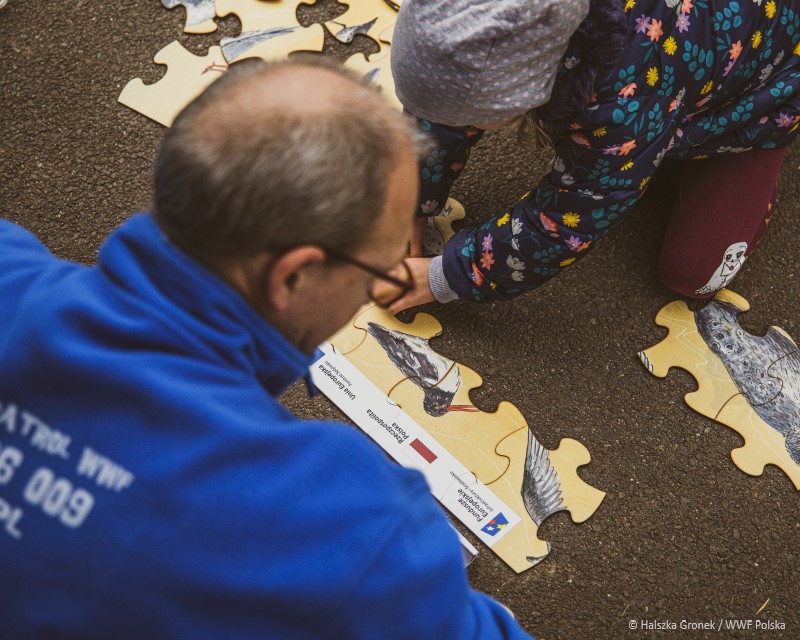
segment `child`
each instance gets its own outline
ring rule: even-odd
[[[519,119],[542,128],[554,145],[553,169],[513,207],[476,228],[460,230],[445,246],[443,257],[408,259],[417,287],[390,309],[394,312],[435,299],[444,303],[458,298],[484,302],[511,298],[540,285],[583,256],[639,201],[657,167],[667,157],[686,160],[682,182],[659,260],[659,272],[664,284],[688,297],[705,298],[729,283],[758,243],[774,211],[776,184],[786,146],[796,137],[800,116],[800,13],[786,3],[734,0],[571,0],[438,0],[406,0],[401,7],[393,37],[392,66],[398,98],[438,144],[423,167],[419,216],[436,215],[483,131]]]

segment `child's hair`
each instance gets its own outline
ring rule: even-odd
[[[536,107],[523,114],[516,119],[511,123],[515,128],[514,132],[519,142],[531,146],[535,149],[542,149],[549,151],[549,164],[551,167],[555,159],[555,147],[550,137],[542,125],[541,120]]]

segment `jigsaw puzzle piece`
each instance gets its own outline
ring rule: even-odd
[[[523,416],[513,404],[501,402],[494,413],[482,412],[471,403],[468,392],[484,382],[475,371],[440,355],[430,347],[429,339],[441,333],[441,324],[428,314],[418,314],[411,323],[404,323],[376,305],[362,309],[350,326],[330,341],[342,352],[347,351],[346,358],[396,405],[434,439],[437,447],[445,450],[458,460],[473,483],[485,485],[520,518],[520,522],[492,547],[517,573],[529,569],[549,553],[550,545],[536,536],[539,524],[554,511],[569,510],[575,522],[581,522],[591,515],[603,499],[604,493],[587,485],[577,476],[576,468],[591,461],[587,450],[578,442],[566,438],[554,452],[544,449],[532,435]]]
[[[324,31],[322,26],[317,23],[306,28],[302,27],[286,27],[278,26],[259,31],[244,32],[239,36],[232,38],[222,38],[221,45],[226,60],[230,63],[239,60],[254,58],[259,58],[268,61],[281,60],[286,58],[295,51],[306,51],[321,52],[324,45]]]
[[[389,103],[401,112],[403,107],[396,95],[394,81],[391,71],[389,47],[384,47],[381,51],[371,55],[369,59],[362,53],[355,54],[346,60],[345,66],[364,77],[372,85],[380,89]]]
[[[475,372],[455,362],[455,368],[451,369],[450,378],[456,371],[456,377],[461,377],[461,383],[454,392],[447,376],[438,386],[426,388],[423,381],[413,377],[405,378],[390,391],[390,398],[394,401],[480,480],[487,485],[496,481],[508,471],[510,461],[508,457],[496,451],[495,445],[514,432],[526,427],[525,419],[512,403],[502,402],[495,413],[480,412],[469,400],[469,390],[482,384],[482,379]]]
[[[751,475],[761,475],[766,464],[773,464],[783,470],[800,490],[800,355],[797,345],[787,333],[778,327],[772,327],[762,336],[754,336],[742,329],[736,316],[750,308],[745,299],[729,290],[721,290],[713,301],[693,315],[683,302],[667,304],[657,317],[657,323],[669,328],[670,332],[666,339],[654,347],[640,354],[641,359],[653,374],[663,378],[671,366],[679,366],[690,372],[698,382],[698,391],[685,397],[688,405],[699,412],[739,432],[745,441],[744,446],[731,452],[733,461],[742,470]]]
[[[796,488],[800,488],[800,351],[794,351],[775,361],[769,368],[769,375],[780,382],[780,391],[772,398],[761,404],[753,405],[744,394],[734,397],[721,411],[716,420],[738,431],[746,441],[745,446],[731,453],[734,461],[742,470],[751,475],[761,475],[764,464],[773,464],[783,470],[792,481]]]
[[[563,439],[555,450],[548,450],[540,444],[528,427],[512,433],[497,444],[496,451],[507,458],[510,462],[507,472],[490,485],[491,489],[517,513],[526,513],[530,516],[497,543],[495,550],[504,556],[515,571],[520,572],[542,561],[551,550],[551,544],[538,538],[538,529],[546,518],[559,511],[568,511],[573,521],[577,523],[584,522],[594,513],[605,497],[605,493],[586,483],[577,475],[577,468],[588,464],[591,459],[589,452],[582,444],[572,439]]]
[[[215,0],[215,11],[217,16],[222,17],[235,14],[241,25],[241,33],[259,31],[277,26],[290,27],[301,27],[296,17],[297,7],[301,4],[308,4],[303,0]]]
[[[385,0],[351,0],[342,4],[348,4],[348,10],[334,19],[325,23],[329,31],[342,43],[350,43],[356,34],[364,34],[383,42],[390,42],[392,30],[397,16],[397,9]],[[390,40],[384,40],[387,36]]]
[[[452,198],[449,198],[439,214],[435,216],[428,216],[425,229],[423,236],[423,255],[427,257],[443,255],[444,246],[455,233],[452,227],[453,222],[463,219],[465,215],[464,207],[459,202]]]
[[[760,476],[767,464],[775,465],[789,477],[796,489],[800,489],[800,425],[797,421],[797,404],[794,412],[795,422],[790,425],[788,435],[784,435],[764,421],[743,395],[737,395],[721,409],[716,420],[738,432],[745,442],[744,446],[731,451],[731,458],[738,468],[749,475]]]
[[[367,304],[359,310],[349,324],[346,325],[335,334],[328,340],[335,352],[341,355],[346,355],[357,349],[364,341],[368,335],[366,330],[360,327],[356,327],[354,323],[361,314],[372,308],[375,304]]]
[[[186,14],[184,33],[197,34],[203,34],[215,32],[218,27],[213,18],[216,16],[215,7],[215,0],[161,0],[163,6],[168,9],[172,9],[177,6],[181,5],[185,8]]]
[[[219,46],[210,47],[206,56],[196,56],[187,51],[179,42],[174,41],[159,51],[154,58],[155,63],[167,65],[167,71],[163,78],[155,83],[146,86],[140,78],[133,79],[124,87],[118,99],[119,102],[169,128],[179,112],[228,68]]]
[[[314,24],[307,27],[301,26],[297,20],[296,13],[298,5],[306,3],[301,0],[216,0],[216,12],[220,17],[235,14],[241,23],[241,32],[238,36],[222,39],[221,46],[226,59],[230,63],[240,59],[259,58],[270,61],[283,59],[293,52],[299,50],[321,52],[324,45],[324,29],[321,24]]]
[[[660,310],[656,317],[656,324],[667,328],[669,332],[666,338],[656,345],[639,353],[639,358],[653,375],[664,379],[672,367],[682,368],[694,377],[698,385],[698,390],[685,395],[685,401],[694,410],[713,419],[727,402],[740,391],[731,379],[723,362],[710,349],[699,333],[694,314],[683,301],[676,301],[669,304]],[[744,305],[741,310],[747,310],[749,305],[744,299],[730,291],[723,290],[714,297],[721,300],[731,300],[740,305]]]
[[[423,363],[412,354],[414,346],[428,345],[426,340],[441,333],[441,325],[431,316],[422,313],[418,314],[411,323],[404,323],[385,310],[373,304],[365,307],[355,316],[350,325],[335,335],[330,341],[333,346],[339,353],[344,355],[387,395],[398,384],[409,376],[401,370],[401,366],[412,367],[426,366],[431,370],[437,368],[446,369],[453,365],[452,361],[443,362],[437,361]],[[402,359],[411,354],[412,361],[403,364]],[[411,347],[403,350],[404,345],[411,345]]]

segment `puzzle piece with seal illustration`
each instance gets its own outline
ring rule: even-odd
[[[206,56],[197,56],[189,52],[179,42],[174,41],[159,51],[154,58],[155,63],[168,66],[166,74],[156,83],[145,85],[140,78],[136,78],[127,83],[118,98],[119,102],[167,127],[171,125],[178,113],[208,86],[227,70],[228,66],[219,47],[215,46],[210,47]]]
[[[251,58],[260,58],[268,61],[284,59],[293,51],[308,51],[321,52],[324,46],[325,32],[322,24],[314,24],[304,27],[299,24],[296,15],[297,7],[301,4],[309,4],[300,0],[216,0],[216,12],[219,17],[236,15],[241,24],[241,32],[238,36],[221,39],[221,45],[224,56],[229,63],[239,60]]]
[[[330,340],[339,353],[347,352],[346,358],[350,362],[466,468],[472,478],[486,487],[511,511],[502,518],[507,522],[488,522],[481,531],[491,533],[507,525],[509,513],[517,515],[515,526],[491,547],[514,571],[521,572],[540,562],[550,552],[550,545],[537,537],[538,528],[546,517],[557,511],[569,510],[575,523],[585,520],[597,509],[605,494],[584,482],[577,474],[577,468],[590,462],[589,453],[582,444],[565,438],[556,450],[548,451],[536,440],[519,410],[510,402],[501,402],[494,413],[479,411],[469,400],[469,391],[484,382],[475,371],[438,354],[429,345],[429,339],[441,333],[441,326],[431,315],[417,314],[412,323],[404,323],[376,305],[361,310],[349,327]]]
[[[770,327],[764,336],[752,336],[738,324],[737,314],[749,310],[749,303],[735,292],[723,289],[702,310],[692,313],[683,301],[671,303],[663,308],[656,317],[656,323],[670,331],[662,342],[640,353],[640,358],[650,372],[659,377],[665,377],[672,366],[683,368],[696,379],[699,389],[686,395],[685,400],[692,409],[737,431],[746,443],[731,453],[732,461],[748,475],[761,475],[766,464],[776,465],[788,476],[796,488],[800,490],[800,352],[791,337],[779,327]]]
[[[183,6],[186,12],[186,18],[185,22],[184,33],[197,34],[206,34],[216,31],[217,25],[213,18],[216,16],[215,7],[215,0],[161,0],[162,5],[168,9],[172,9],[178,6]]]

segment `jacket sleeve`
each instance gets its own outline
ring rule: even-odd
[[[635,87],[626,86],[605,103],[593,103],[556,141],[553,168],[533,190],[502,215],[491,218],[479,227],[460,231],[446,244],[443,257],[431,263],[431,283],[437,271],[442,273],[452,293],[433,291],[440,300],[453,297],[484,302],[512,298],[525,291],[539,286],[582,257],[617,223],[624,213],[637,203],[661,160],[671,147],[675,126],[671,110],[678,106],[666,96],[655,93],[640,98],[635,95]]]
[[[455,640],[530,640],[531,636],[522,629],[507,609],[488,596],[472,589],[468,584],[457,536],[423,482],[416,482],[405,494],[405,505],[394,503],[399,507],[392,527],[376,540],[371,561],[353,593],[344,596],[350,607],[358,607],[359,617],[348,616],[348,626],[343,629],[343,637],[449,638]]]
[[[0,219],[0,298],[5,306],[15,303],[30,287],[38,275],[58,262],[45,246],[32,234],[23,228],[5,219]]]
[[[420,129],[428,135],[433,145],[429,154],[420,164],[420,193],[417,217],[432,216],[439,214],[447,200],[453,184],[461,173],[468,159],[472,148],[481,138],[484,132],[474,127],[450,127],[414,117]]]

